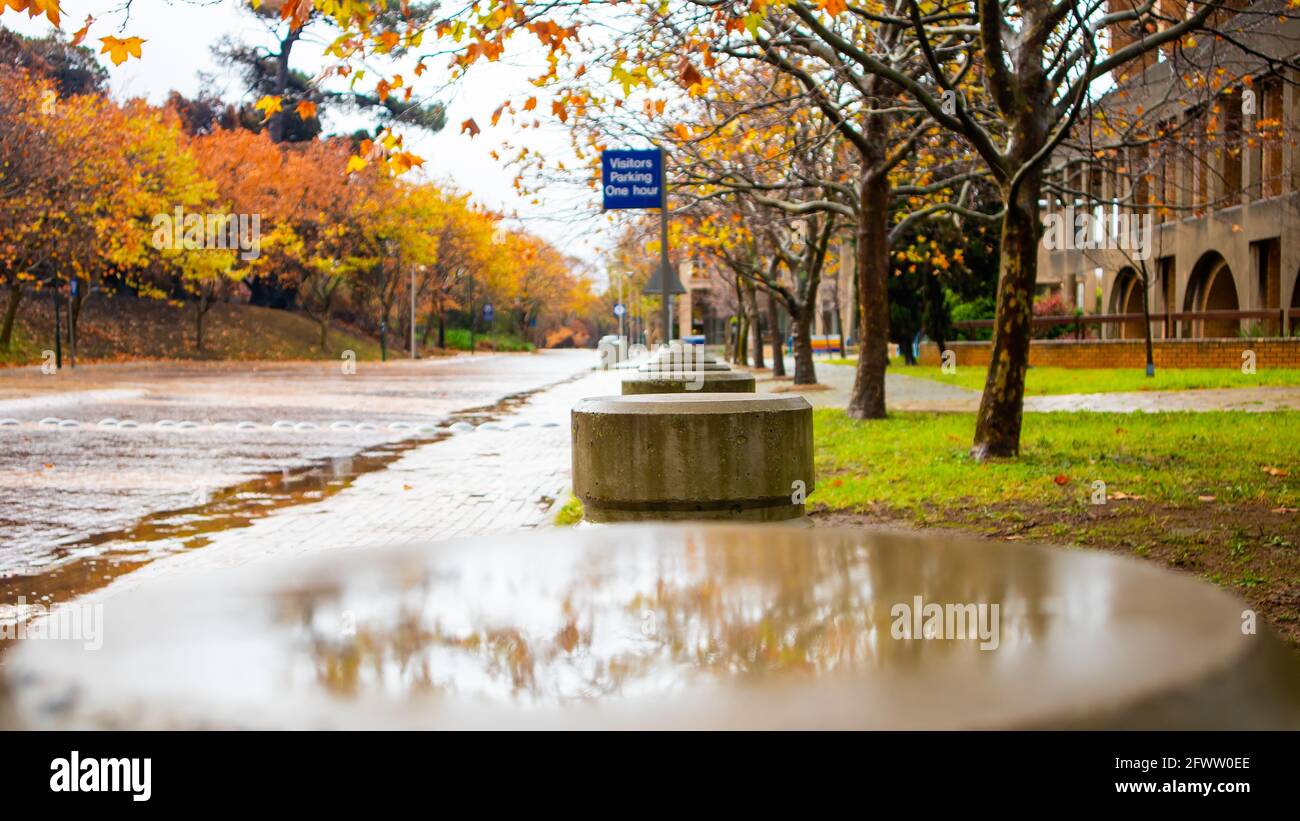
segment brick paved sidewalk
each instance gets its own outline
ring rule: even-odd
[[[539,393],[490,427],[451,435],[448,439],[410,450],[385,469],[359,477],[351,486],[318,503],[290,507],[253,522],[249,527],[215,533],[206,546],[152,562],[86,598],[110,597],[162,578],[248,564],[267,559],[339,549],[364,549],[410,543],[433,542],[459,536],[548,527],[568,495],[570,483],[570,442],[569,409],[581,398],[619,393],[619,373],[594,372]]]

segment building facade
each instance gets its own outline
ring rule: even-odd
[[[1219,20],[1245,48],[1206,41],[1186,60],[1167,51],[1153,53],[1144,64],[1128,68],[1099,107],[1124,139],[1091,154],[1059,150],[1049,172],[1051,194],[1042,204],[1045,234],[1039,249],[1039,294],[1059,292],[1067,305],[1089,314],[1141,314],[1145,290],[1155,338],[1219,338],[1245,334],[1271,336],[1299,330],[1282,309],[1300,309],[1300,82],[1300,73],[1279,63],[1300,54],[1300,21],[1263,13],[1271,4],[1256,3],[1248,11]],[[1175,318],[1178,313],[1268,310],[1278,318]],[[1142,337],[1141,321],[1102,324],[1104,338]],[[1124,31],[1110,31],[1112,48],[1132,40]]]

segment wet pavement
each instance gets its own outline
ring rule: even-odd
[[[243,529],[283,509],[320,502],[350,488],[363,477],[401,461],[403,455],[486,424],[482,439],[491,435],[495,417],[512,414],[531,394],[590,372],[594,353],[553,351],[532,355],[480,355],[417,362],[361,363],[347,375],[339,365],[240,363],[204,364],[149,363],[89,367],[45,377],[36,368],[0,372],[0,601],[22,595],[30,602],[54,603],[103,585],[158,558],[210,544],[215,534]],[[534,422],[553,425],[568,433],[564,412]],[[447,464],[426,467],[454,474]]]

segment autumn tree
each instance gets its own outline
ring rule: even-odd
[[[398,122],[436,132],[445,124],[444,108],[438,103],[426,104],[414,98],[413,89],[400,75],[380,76],[371,90],[364,69],[325,72],[325,76],[313,77],[291,66],[295,46],[318,30],[336,38],[329,50],[339,53],[340,42],[348,39],[346,31],[341,31],[334,15],[310,6],[304,15],[293,14],[294,4],[278,0],[267,0],[244,6],[245,11],[265,29],[271,47],[225,39],[213,49],[219,60],[238,72],[260,109],[249,106],[239,112],[242,125],[255,130],[265,126],[273,142],[299,142],[313,140],[320,133],[319,108],[324,107],[373,115],[382,123]],[[434,3],[377,4],[357,7],[360,14],[370,11],[365,23],[367,33],[373,40],[371,55],[399,59],[420,45],[424,30],[431,26],[438,6]],[[348,83],[343,91],[323,82],[333,75]]]

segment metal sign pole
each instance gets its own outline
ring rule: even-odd
[[[671,296],[669,286],[668,218],[667,169],[666,151],[662,147],[659,149],[661,178],[660,183],[661,205],[661,269],[663,273],[663,287],[661,295],[661,314],[663,325],[663,344],[668,345],[672,340],[671,324]]]

